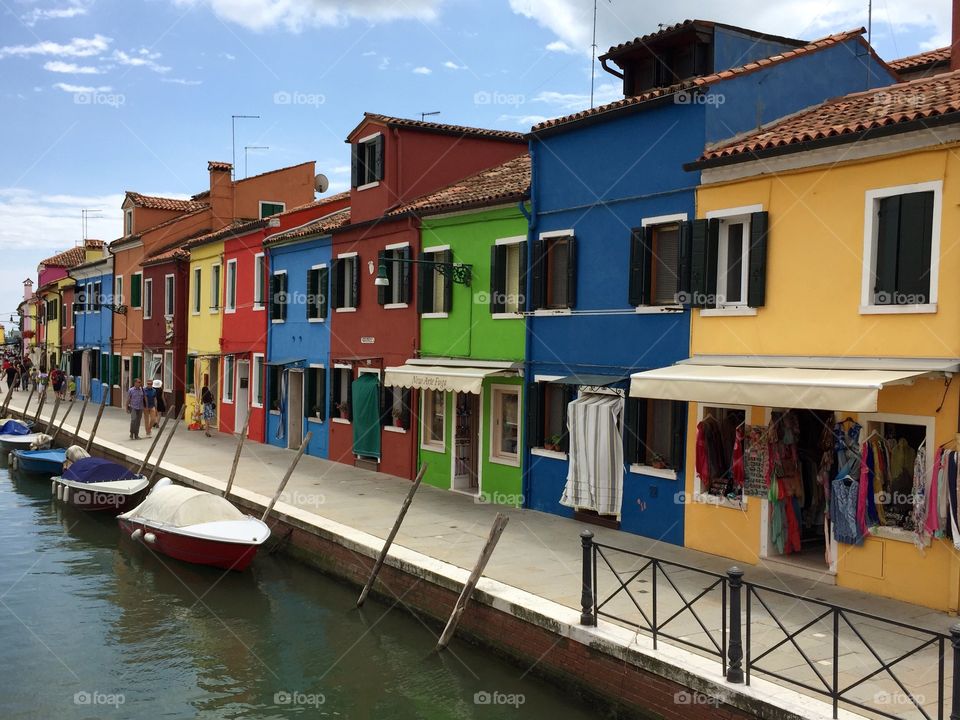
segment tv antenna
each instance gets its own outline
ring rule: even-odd
[[[433,116],[441,114],[441,111],[433,111],[429,112],[421,112],[421,121],[424,121],[426,116]]]
[[[85,241],[88,237],[88,223],[89,219],[98,219],[104,216],[95,213],[103,212],[98,209],[81,209],[82,225],[82,239]]]
[[[244,177],[246,178],[248,175],[247,165],[248,161],[248,150],[268,150],[271,148],[268,146],[260,146],[250,145],[248,146],[244,146]]]
[[[595,78],[596,56],[597,45],[596,41],[597,27],[597,12],[598,0],[594,0],[593,15],[593,35],[591,59],[591,73],[590,96],[590,108],[594,108],[594,92]],[[611,4],[612,0],[608,0]]]
[[[236,154],[235,151],[235,125],[237,119],[260,119],[260,115],[231,115],[232,135],[232,156],[231,179],[235,181]]]

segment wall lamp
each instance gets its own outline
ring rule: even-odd
[[[472,280],[472,264],[419,260],[403,258],[396,258],[389,261],[395,263],[405,263],[431,266],[445,277],[450,279],[455,283],[470,287]],[[390,283],[386,264],[380,263],[374,285],[380,287],[388,287]]]

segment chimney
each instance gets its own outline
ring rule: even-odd
[[[33,282],[30,278],[24,279],[23,286],[24,290],[23,295],[24,300],[27,300],[33,297],[33,292],[32,288],[33,286]]]
[[[232,164],[227,162],[208,161],[208,169],[210,181],[209,196],[209,203],[211,207],[211,230],[218,230],[230,224],[233,220],[233,197]]]
[[[952,71],[960,69],[960,0],[952,0],[952,27],[950,57],[950,70]]]

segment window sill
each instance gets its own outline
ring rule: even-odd
[[[271,319],[271,324],[281,324],[285,323],[285,320],[281,319]]]
[[[666,468],[657,468],[642,464],[630,464],[629,469],[630,473],[638,474],[675,481],[677,478],[677,471]]]
[[[271,410],[268,412],[272,415],[280,416],[280,411],[278,410]]]
[[[347,419],[341,418],[331,418],[331,422],[333,423],[349,425],[351,424],[351,421]]]
[[[344,307],[342,308],[335,308],[335,312],[340,313],[350,313],[358,311],[356,307]]]
[[[308,423],[321,424],[325,423],[323,419],[319,419],[315,417],[309,417],[309,416],[305,419],[307,419]]]
[[[263,404],[251,403],[251,408],[256,409],[263,409]]]
[[[705,504],[736,510],[744,510],[748,504],[748,497],[744,496],[739,500],[733,500],[729,498],[705,493],[697,493],[693,496],[696,503]]]
[[[565,452],[548,450],[543,448],[532,448],[530,451],[532,455],[561,460],[567,460],[569,456]]]
[[[449,317],[449,313],[443,312],[429,312],[425,313],[421,313],[421,319],[444,319]]]
[[[536,317],[564,316],[568,316],[572,314],[570,308],[562,308],[560,309],[538,309],[533,311],[533,315]]]
[[[400,427],[394,426],[390,426],[383,426],[383,429],[385,432],[389,432],[401,434],[407,434],[407,429]]]
[[[937,312],[937,303],[930,303],[926,304],[900,305],[861,305],[858,312],[863,315],[907,314],[933,314]]]
[[[222,399],[222,404],[233,405],[234,403],[235,402],[231,399]]]
[[[224,310],[224,314],[233,314],[237,313],[235,308],[231,309],[232,308],[225,308]]]
[[[660,306],[656,305],[643,305],[634,307],[637,314],[653,314],[676,313],[681,313],[686,309],[681,305],[664,305]]]
[[[700,309],[700,317],[745,317],[757,315],[757,309],[749,307],[732,306],[730,307],[708,309]]]
[[[194,311],[191,311],[191,316],[199,316],[200,314],[200,312],[196,310],[192,310]]]
[[[439,454],[445,454],[446,450],[444,445],[439,445],[421,444],[421,450],[422,450]]]
[[[257,304],[253,305],[251,309],[254,311],[261,311],[265,310],[265,305],[255,305]]]
[[[355,188],[357,191],[361,191],[374,188],[380,186],[380,181],[376,181],[358,186]]]
[[[308,323],[323,323],[325,322],[325,318],[308,318]]]
[[[516,467],[520,467],[520,461],[519,457],[514,458],[508,457],[500,457],[491,455],[489,459],[490,462],[496,464],[505,466]]]
[[[388,310],[397,309],[405,309],[409,307],[408,303],[386,303],[383,307]]]
[[[492,313],[491,316],[493,320],[521,319],[523,319],[523,315],[519,312],[515,313],[504,312],[506,313]]]

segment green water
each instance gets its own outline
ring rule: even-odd
[[[533,677],[526,669],[502,661],[456,640],[445,654],[433,653],[437,632],[398,607],[369,600],[362,611],[354,609],[357,591],[294,562],[262,553],[246,573],[225,573],[153,556],[142,546],[121,537],[114,519],[87,515],[51,502],[48,481],[0,471],[0,718],[251,718],[318,717],[372,719],[496,718],[578,720],[597,716],[561,691]]]

